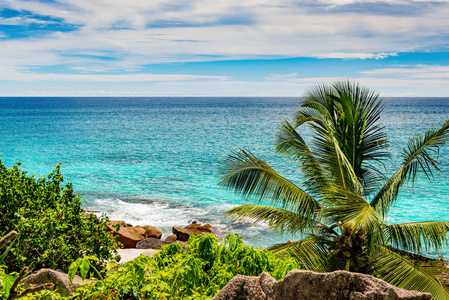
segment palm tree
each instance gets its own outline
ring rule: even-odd
[[[255,223],[264,222],[272,232],[299,234],[304,238],[296,242],[274,245],[267,249],[279,255],[289,254],[295,256],[305,269],[323,272],[341,269],[371,274],[399,287],[433,293],[434,299],[449,299],[449,295],[438,281],[415,262],[429,260],[421,250],[441,249],[448,245],[449,222],[435,221],[387,224],[385,218],[397,199],[400,188],[410,180],[414,181],[419,173],[424,173],[430,180],[434,171],[439,170],[437,153],[449,137],[449,120],[440,128],[432,128],[410,138],[406,146],[401,152],[402,162],[396,172],[388,178],[384,174],[382,166],[389,158],[387,136],[378,120],[384,107],[377,93],[347,81],[313,87],[304,98],[291,123],[284,120],[276,139],[276,151],[297,163],[302,176],[301,187],[278,173],[266,163],[244,148],[229,154],[223,163],[220,185],[245,196],[258,198],[258,204],[239,206],[224,213],[235,221],[243,220]],[[306,124],[310,127],[312,134],[307,144],[299,132]]]

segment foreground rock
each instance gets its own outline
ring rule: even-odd
[[[161,246],[168,243],[159,239],[153,238],[147,238],[138,242],[137,241],[136,248],[139,249],[161,249]]]
[[[350,299],[353,300],[402,300],[408,299],[418,300],[431,299],[431,294],[414,291],[410,291],[396,287],[372,276],[358,273],[354,273],[343,271],[337,271],[329,273],[316,273],[311,271],[293,270],[284,277],[284,279],[277,281],[267,273],[263,272],[260,277],[245,276],[239,275],[234,277],[212,300],[300,300],[304,299],[325,300],[331,299],[336,300]]]
[[[85,284],[89,284],[93,282],[89,280],[84,281],[76,274],[73,281],[71,284],[66,273],[61,272],[50,269],[41,269],[41,270],[24,278],[21,283],[24,283],[24,288],[28,288],[31,285],[38,285],[48,283],[54,283],[54,289],[58,291],[62,296],[70,296],[74,292],[75,288]]]
[[[138,242],[146,238],[153,238],[160,239],[162,235],[162,232],[154,226],[134,226],[127,224],[123,221],[110,221],[110,225],[108,225],[108,229],[113,232],[114,236],[117,236],[117,241],[123,244],[124,248],[136,248],[137,242]],[[120,225],[118,232],[115,227],[113,227],[117,225]]]
[[[213,231],[213,226],[209,224],[203,224],[205,225],[197,224],[190,224],[183,228],[177,227],[173,227],[172,231],[174,235],[178,236],[177,237],[177,240],[182,241],[188,241],[190,235],[198,235],[212,233]]]

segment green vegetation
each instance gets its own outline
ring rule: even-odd
[[[243,244],[243,240],[236,235],[229,234],[220,245],[218,239],[212,235],[191,236],[188,242],[188,250],[184,252],[182,244],[178,243],[166,245],[152,258],[145,256],[141,256],[119,267],[116,263],[109,263],[105,273],[91,268],[91,263],[96,261],[96,257],[88,257],[75,261],[70,268],[69,276],[73,277],[76,271],[86,278],[90,268],[91,277],[96,277],[97,281],[92,284],[78,288],[72,296],[66,299],[183,299],[210,299],[237,274],[252,276],[258,276],[264,271],[269,273],[277,279],[283,278],[290,270],[299,268],[298,262],[289,256],[278,259],[271,253],[250,247]],[[26,299],[64,299],[54,292],[42,291],[40,293],[30,296]]]
[[[63,179],[59,165],[46,177],[37,179],[33,176],[28,176],[26,171],[19,169],[20,163],[8,170],[0,160],[0,236],[4,236],[12,230],[18,231],[18,237],[3,261],[4,265],[8,266],[7,272],[20,271],[24,266],[36,270],[42,268],[60,269],[67,271],[71,263],[75,260],[86,255],[94,255],[101,260],[96,264],[101,267],[101,261],[109,260],[113,258],[111,250],[117,248],[116,243],[110,232],[106,232],[107,224],[107,217],[100,218],[85,216],[81,208],[81,200],[73,191],[72,184],[62,185]]]
[[[342,269],[371,274],[397,286],[409,289],[431,292],[435,299],[449,299],[449,295],[436,280],[416,264],[416,260],[429,260],[420,252],[425,249],[440,249],[448,244],[447,236],[449,222],[431,221],[389,225],[384,219],[394,205],[401,187],[422,172],[431,180],[433,171],[438,170],[438,151],[449,138],[449,120],[440,128],[432,128],[413,136],[401,153],[402,161],[397,171],[387,178],[379,167],[389,158],[387,136],[378,120],[384,107],[377,94],[356,84],[348,82],[338,82],[329,86],[321,85],[312,88],[295,114],[293,122],[283,121],[276,142],[276,151],[299,165],[303,180],[302,187],[283,177],[267,164],[247,150],[236,151],[228,156],[223,165],[221,185],[245,196],[259,198],[258,204],[237,207],[225,213],[232,219],[250,221],[254,223],[264,222],[275,232],[298,234],[306,237],[294,243],[273,245],[270,250],[278,256],[289,254],[297,258],[305,269],[322,272]],[[307,144],[302,135],[305,124],[313,133]]]
[[[398,224],[387,224],[385,218],[395,203],[402,186],[423,172],[430,180],[434,171],[438,169],[438,153],[449,137],[449,120],[440,128],[432,128],[411,138],[401,153],[402,162],[396,171],[388,178],[380,168],[389,158],[387,137],[379,121],[383,106],[376,93],[349,82],[338,82],[329,86],[321,85],[313,88],[304,99],[292,122],[284,121],[276,140],[276,151],[297,163],[301,171],[302,187],[283,177],[267,164],[247,150],[237,151],[228,156],[223,165],[221,185],[245,196],[259,198],[258,204],[237,207],[225,213],[232,219],[266,224],[274,232],[298,234],[304,237],[297,242],[273,245],[266,251],[246,246],[238,236],[229,234],[221,243],[212,235],[190,236],[187,250],[179,243],[165,245],[153,258],[142,256],[123,265],[112,262],[116,241],[107,230],[107,217],[97,218],[83,214],[79,197],[74,192],[71,184],[64,185],[59,165],[46,177],[37,179],[19,168],[20,163],[9,169],[0,162],[0,237],[0,250],[9,242],[8,248],[0,254],[0,297],[14,297],[27,291],[16,286],[28,268],[35,270],[42,268],[61,269],[69,274],[71,280],[77,272],[84,278],[94,279],[92,283],[78,288],[73,296],[65,298],[53,291],[41,290],[37,293],[25,295],[26,299],[210,299],[237,274],[257,276],[266,271],[279,281],[291,270],[300,268],[322,272],[344,269],[373,275],[402,288],[431,292],[435,299],[449,299],[449,294],[421,263],[433,261],[422,254],[422,250],[441,249],[448,245],[449,222],[433,221]],[[307,124],[313,134],[306,144],[300,132]]]
[[[1,248],[8,246],[0,255],[0,298],[12,297],[13,300],[20,295],[27,295],[22,299],[65,299],[60,295],[56,291],[42,290],[49,285],[42,285],[37,293],[27,294],[32,290],[26,290],[16,285],[27,272],[27,267],[35,271],[41,268],[61,269],[69,274],[70,279],[78,272],[84,278],[89,277],[95,280],[93,284],[78,288],[74,295],[66,299],[204,299],[211,298],[237,274],[258,276],[264,271],[279,279],[291,270],[300,267],[296,259],[289,257],[278,259],[273,254],[244,245],[242,240],[236,235],[228,235],[220,245],[217,238],[211,235],[191,237],[188,242],[188,250],[183,251],[183,245],[178,243],[167,245],[152,258],[142,256],[122,266],[112,261],[113,257],[111,251],[117,246],[114,238],[106,230],[107,218],[97,218],[83,214],[80,198],[73,192],[72,184],[62,185],[63,179],[59,165],[46,177],[37,179],[19,168],[19,163],[9,170],[0,161],[0,235],[5,237],[0,240]]]

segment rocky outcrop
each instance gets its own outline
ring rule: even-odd
[[[178,236],[177,237],[177,240],[184,241],[188,241],[188,240],[191,234],[196,235],[212,233],[213,231],[213,226],[209,224],[203,224],[205,225],[197,224],[190,224],[183,228],[177,227],[173,227],[172,231],[174,235]]]
[[[329,273],[318,273],[310,271],[297,270],[293,270],[284,277],[284,279],[277,281],[265,272],[259,277],[243,276],[241,275],[235,276],[212,300],[247,300],[251,299],[262,300],[300,300],[304,299],[325,300],[331,299],[336,300],[350,299],[355,300],[402,300],[408,299],[418,300],[431,299],[431,294],[414,291],[410,291],[396,287],[372,276],[368,275],[343,271],[337,271]]]
[[[172,243],[176,242],[177,238],[177,235],[173,234],[174,235],[170,235],[165,238],[165,242],[168,243]]]
[[[161,249],[161,246],[165,244],[167,244],[168,243],[159,239],[153,238],[147,238],[137,242],[136,247],[138,249]]]
[[[89,280],[84,281],[76,274],[71,284],[66,273],[61,272],[50,269],[41,269],[39,271],[24,278],[21,283],[23,283],[25,289],[33,285],[38,285],[47,283],[51,283],[54,285],[54,289],[58,291],[62,296],[70,296],[74,291],[76,287],[86,284],[93,283]]]
[[[162,235],[162,232],[154,226],[134,226],[127,224],[123,221],[110,221],[110,223],[108,226],[108,230],[113,231],[114,236],[117,236],[117,241],[123,244],[124,248],[136,248],[137,242],[138,242],[146,238],[153,238],[160,239]],[[116,227],[116,225],[120,225],[118,232]]]
[[[132,227],[134,226],[130,224],[125,222],[126,221],[120,220],[110,220],[109,223],[108,228],[113,229],[111,228],[116,228],[118,224],[121,227]]]
[[[145,229],[145,238],[152,238],[161,239],[162,235],[162,233],[159,229],[154,226],[147,226],[149,225],[143,226],[137,225],[136,228],[141,228]]]

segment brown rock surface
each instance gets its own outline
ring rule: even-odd
[[[161,239],[162,236],[162,232],[157,228],[153,226],[147,226],[149,225],[144,226],[140,226],[138,225],[134,227],[143,228],[145,229],[145,238],[152,238]]]
[[[37,285],[47,283],[54,283],[54,289],[58,291],[62,296],[70,296],[74,291],[76,287],[86,284],[92,283],[91,280],[82,281],[81,277],[76,274],[73,281],[71,284],[66,273],[61,272],[50,269],[41,269],[39,271],[24,278],[21,283],[23,283],[25,289],[31,285]]]
[[[172,243],[176,242],[177,238],[178,237],[174,234],[172,235],[170,235],[165,238],[165,242],[170,243]]]
[[[167,242],[161,240],[156,238],[152,238],[150,237],[137,242],[136,247],[138,249],[161,249],[161,246],[165,244],[167,244]]]
[[[115,225],[120,225],[120,227],[132,227],[132,225],[125,222],[126,221],[120,220],[110,220],[109,223],[108,228],[112,230],[113,230]]]
[[[136,243],[146,238],[156,238],[160,239],[162,235],[162,232],[154,226],[132,226],[129,224],[127,224],[123,221],[110,221],[110,225],[108,225],[108,229],[113,232],[114,236],[117,236],[117,241],[123,244],[124,248],[136,248]],[[118,231],[112,226],[120,223],[120,227]]]
[[[177,236],[177,240],[184,241],[188,241],[188,240],[191,234],[196,235],[212,233],[213,229],[213,226],[209,224],[203,224],[205,225],[197,224],[192,224],[188,225],[184,228],[177,227],[173,227],[172,232]]]
[[[337,271],[329,273],[317,273],[310,271],[294,270],[286,275],[284,279],[277,281],[268,274],[264,272],[260,277],[243,276],[239,275],[234,277],[212,300],[244,300],[248,299],[273,300],[300,300],[304,299],[325,300],[331,299],[336,300],[350,299],[355,300],[403,300],[408,299],[418,300],[431,299],[431,294],[414,291],[410,291],[396,287],[372,276],[368,275],[343,271]]]
[[[114,231],[114,236],[118,236],[116,240],[123,244],[124,248],[136,248],[137,243],[145,238],[145,229],[143,228],[131,227],[121,227],[119,231],[118,232]]]

